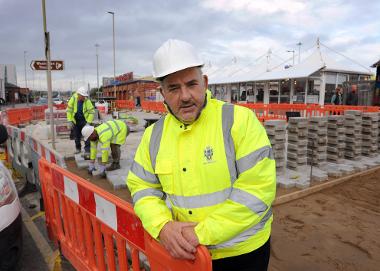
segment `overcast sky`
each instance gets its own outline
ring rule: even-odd
[[[292,57],[286,50],[298,50],[297,43],[302,41],[301,56],[306,56],[306,51],[315,44],[318,36],[322,43],[368,67],[380,59],[380,1],[374,0],[359,1],[351,0],[322,0],[316,1],[278,0],[167,0],[163,1],[131,0],[46,0],[47,23],[51,38],[51,51],[52,59],[65,60],[65,70],[53,72],[53,89],[69,90],[71,85],[75,88],[87,81],[96,88],[96,64],[95,43],[99,44],[99,76],[113,76],[112,17],[107,11],[115,11],[116,53],[116,75],[132,71],[138,75],[151,75],[151,60],[154,52],[166,39],[173,38],[185,40],[193,44],[199,51],[204,60],[214,66],[222,66],[231,62],[234,58],[239,62],[249,62],[264,54],[270,48],[275,55],[285,60]],[[28,87],[46,89],[46,72],[32,72],[29,66],[31,60],[44,59],[42,5],[40,0],[0,0],[0,64],[16,64],[19,86],[25,86],[24,71],[24,52],[26,50]]]

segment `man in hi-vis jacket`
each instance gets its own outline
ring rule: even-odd
[[[85,125],[90,124],[93,122],[95,111],[94,107],[92,103],[88,97],[89,95],[87,89],[84,87],[80,87],[77,92],[72,95],[68,103],[67,110],[67,119],[69,122],[71,130],[73,130],[75,140],[76,154],[81,152],[81,140],[82,136],[81,131]],[[90,142],[85,140],[85,158],[88,159],[90,154]]]
[[[194,254],[199,244],[207,246],[213,258],[213,270],[266,270],[269,262],[271,225],[273,219],[271,205],[275,197],[276,183],[275,163],[271,146],[264,128],[251,110],[213,99],[208,89],[208,77],[202,74],[203,63],[193,48],[189,43],[177,40],[168,40],[155,53],[153,63],[153,74],[161,83],[161,91],[169,113],[153,125],[146,129],[137,151],[127,179],[127,184],[132,194],[135,211],[142,221],[144,228],[166,248],[173,257],[181,259],[194,259]],[[171,211],[164,200],[168,200]]]
[[[99,164],[98,169],[100,172],[102,177],[106,177],[106,170],[109,171],[120,169],[120,162],[121,152],[120,148],[125,142],[126,138],[129,134],[129,130],[127,125],[124,121],[120,120],[110,120],[96,127],[88,125],[82,128],[82,134],[85,140],[89,140],[91,143],[90,161],[88,169],[88,173],[91,174],[95,169],[95,162],[97,155],[97,151],[98,143],[100,144],[101,156],[101,161]],[[109,154],[110,150],[112,157],[112,164],[106,169],[106,165],[108,162]]]

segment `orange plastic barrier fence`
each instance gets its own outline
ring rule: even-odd
[[[148,106],[148,102],[146,101],[141,101],[141,108],[145,111],[149,111]]]
[[[176,260],[169,255],[164,248],[143,229],[141,222],[135,214],[130,204],[54,164],[48,162],[42,157],[39,161],[39,171],[44,202],[46,210],[46,222],[49,236],[60,248],[62,253],[77,270],[131,270],[130,266],[135,271],[144,269],[145,261],[141,262],[141,255],[145,255],[151,271],[177,270],[186,271],[194,270],[201,271],[212,271],[212,262],[208,250],[202,246],[198,247],[195,261]]]
[[[260,121],[264,121],[274,119],[286,119],[286,112],[300,112],[300,115],[304,117],[322,116],[335,115],[343,115],[345,110],[359,110],[363,112],[379,112],[379,107],[375,106],[351,106],[343,105],[339,106],[333,105],[329,105],[321,106],[317,104],[277,104],[249,103],[243,104],[236,104],[250,109],[254,111]],[[146,101],[142,101],[142,110],[163,113],[167,111],[163,103],[164,102]]]
[[[132,110],[135,109],[135,105],[133,100],[116,100],[116,105],[117,109],[128,109]]]
[[[141,106],[143,110],[148,111],[159,113],[166,113],[167,111],[165,106],[163,102],[147,101],[142,101]]]
[[[13,108],[11,109],[6,109],[6,113],[8,120],[8,124],[11,125],[15,125],[19,124],[26,123],[30,122],[33,118],[32,109],[30,108]]]
[[[343,115],[345,110],[358,110],[364,112],[379,112],[379,107],[375,106],[352,106],[342,105],[338,106],[334,105],[327,105],[321,106],[317,104],[259,104],[251,104],[238,104],[239,106],[243,106],[249,108],[254,111],[259,119],[263,119],[274,118],[285,119],[286,112],[300,112],[300,115],[304,117],[320,116],[337,115]]]
[[[49,107],[46,105],[42,105],[40,106],[35,106],[31,107],[32,111],[33,119],[36,120],[44,120],[45,118],[45,110]]]
[[[67,108],[67,105],[62,103],[63,104],[55,104],[52,106],[59,110],[63,110]]]

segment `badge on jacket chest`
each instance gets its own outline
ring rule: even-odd
[[[204,150],[204,155],[205,159],[204,163],[211,163],[216,162],[213,159],[213,153],[214,155],[213,148],[210,146],[206,146],[206,148]]]

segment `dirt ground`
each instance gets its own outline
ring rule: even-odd
[[[342,270],[346,271],[355,270],[371,271],[380,270],[380,169],[378,171],[357,179],[353,179],[336,186],[294,201],[274,207],[274,220],[271,241],[272,248],[269,271],[315,271]],[[127,189],[113,190],[110,184],[105,179],[92,178],[91,182],[130,202],[130,194]],[[74,161],[67,161],[68,169],[78,175],[89,180],[86,170],[77,170]],[[297,190],[295,189],[287,190],[278,189],[277,197]]]
[[[110,183],[105,179],[99,177],[95,177],[91,176],[88,174],[86,169],[78,169],[76,166],[75,160],[66,160],[66,164],[68,169],[75,174],[85,179],[98,186],[128,202],[132,202],[130,193],[128,189],[124,189],[114,190]]]
[[[290,270],[294,271],[301,270],[346,270],[380,270],[380,170],[369,175],[351,180],[334,187],[285,204],[274,207],[274,219],[271,243],[272,251],[269,270]]]

